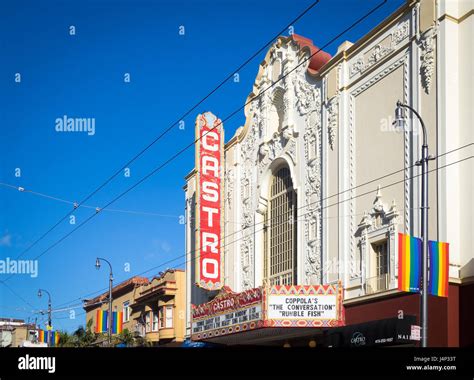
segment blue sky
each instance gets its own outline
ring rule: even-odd
[[[308,6],[313,1],[211,1],[207,0],[183,1],[104,0],[90,1],[4,1],[0,4],[0,83],[1,148],[0,181],[66,200],[80,201],[205,95]],[[116,283],[171,259],[179,259],[167,266],[184,267],[184,226],[179,224],[179,215],[184,214],[184,177],[194,166],[194,150],[190,149],[172,163],[113,204],[110,208],[162,214],[166,216],[103,212],[39,259],[38,278],[15,274],[7,283],[31,305],[27,304],[0,285],[0,317],[45,318],[30,311],[46,308],[47,300],[37,298],[37,288],[49,289],[53,298],[53,308],[63,304],[78,304],[77,299],[107,286],[108,272],[104,267],[98,271],[94,267],[95,258],[102,255],[113,263]],[[241,82],[230,81],[186,119],[184,131],[176,128],[130,166],[131,177],[120,175],[86,203],[92,206],[103,206],[194,139],[194,120],[198,112],[212,111],[222,119],[243,105],[250,91],[264,52],[239,72]],[[71,209],[67,204],[0,186],[0,259],[15,258]],[[295,32],[310,38],[320,47],[382,0],[322,0],[294,26]],[[333,55],[343,40],[356,41],[402,4],[404,0],[390,0],[373,15],[324,50]],[[76,213],[76,225],[64,222],[25,255],[22,259],[33,259],[93,213],[92,209],[79,209]],[[95,134],[55,132],[55,120],[64,116],[95,119]],[[75,319],[70,319],[68,311],[53,313],[55,328],[72,331],[86,321],[79,307]],[[242,111],[224,124],[227,141],[245,121]],[[150,277],[167,268],[165,266],[146,273]],[[21,73],[21,83],[15,83],[15,73]],[[185,36],[178,34],[180,25],[185,27]],[[125,72],[130,74],[130,83],[124,83]],[[15,168],[21,168],[21,177],[15,177]],[[71,25],[75,27],[75,35],[69,35]],[[128,262],[131,272],[124,271]],[[8,276],[0,274],[0,281]]]

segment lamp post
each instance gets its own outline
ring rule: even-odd
[[[428,150],[427,133],[425,125],[419,113],[409,106],[398,101],[395,113],[395,119],[394,124],[398,127],[403,129],[405,125],[404,107],[409,110],[419,119],[422,129],[423,137],[422,152],[421,159],[414,164],[422,167],[421,200],[421,226],[422,248],[422,283],[420,291],[421,295],[420,320],[421,326],[421,347],[428,347],[428,259],[428,173],[428,161],[435,159],[429,155]]]
[[[42,292],[45,292],[48,296],[48,320],[47,343],[48,347],[51,346],[51,340],[52,320],[52,308],[51,297],[50,293],[46,290],[42,289],[38,289],[38,297],[41,298],[42,296]]]
[[[100,269],[101,264],[101,260],[106,262],[109,266],[110,270],[109,279],[109,295],[108,299],[109,303],[108,322],[107,328],[108,332],[108,342],[109,346],[111,346],[112,338],[112,298],[113,278],[113,274],[112,267],[111,263],[107,260],[103,258],[96,258],[96,262],[95,265],[97,269]]]

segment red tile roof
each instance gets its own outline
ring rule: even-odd
[[[298,44],[301,49],[305,47],[309,48],[310,55],[314,55],[310,60],[308,68],[308,72],[312,74],[316,74],[331,58],[330,54],[324,51],[319,49],[318,47],[314,45],[312,40],[297,34],[292,34],[290,37],[294,42]]]
[[[132,285],[135,286],[135,285],[139,285],[148,284],[149,282],[148,278],[144,277],[135,276],[125,281],[124,281],[112,288],[112,294],[113,294]],[[89,300],[85,300],[84,307],[93,306],[93,304],[97,303],[104,300],[108,298],[108,292],[106,292],[94,298]]]

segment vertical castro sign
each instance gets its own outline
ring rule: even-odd
[[[222,185],[223,145],[224,136],[222,122],[210,112],[198,115],[196,122],[196,166],[198,178],[196,212],[197,239],[196,262],[197,273],[196,277],[198,286],[210,290],[220,289],[223,285],[222,278],[223,258],[221,254],[223,242],[221,234],[223,202],[221,189]]]

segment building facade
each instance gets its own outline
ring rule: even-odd
[[[166,271],[159,276],[155,277],[141,287],[138,292],[131,307],[136,332],[154,345],[180,345],[185,340],[185,313],[186,297],[185,274],[183,270],[174,269]]]
[[[123,331],[126,329],[137,337],[141,337],[152,346],[165,345],[179,345],[184,341],[185,319],[185,275],[183,270],[175,269],[169,269],[150,280],[144,277],[133,277],[115,286],[112,291],[112,310],[122,312]],[[86,312],[86,322],[93,320],[91,328],[94,332],[97,324],[97,310],[108,311],[108,291],[92,299],[85,302],[84,308]]]
[[[30,345],[32,346],[36,345],[37,347],[46,346],[46,344],[37,343],[38,327],[35,323],[28,323],[21,319],[5,318],[0,318],[0,347],[21,347]]]
[[[472,176],[474,165],[471,159],[474,139],[472,102],[474,84],[472,67],[474,22],[472,1],[409,1],[357,42],[343,42],[333,57],[318,50],[309,39],[295,34],[280,38],[269,50],[260,66],[245,109],[246,122],[225,145],[223,161],[223,232],[221,244],[223,263],[223,284],[236,293],[259,287],[329,284],[341,283],[344,290],[345,325],[349,326],[384,319],[419,316],[419,295],[398,291],[398,232],[420,237],[421,169],[415,164],[421,157],[422,134],[417,119],[408,115],[406,131],[396,131],[392,125],[397,100],[416,108],[426,124],[430,153],[435,159],[430,162],[429,185],[429,239],[450,242],[449,298],[430,297],[429,343],[434,346],[462,346],[474,343],[474,331],[466,316],[473,314],[474,270]],[[187,218],[187,334],[191,336],[192,306],[208,303],[218,294],[196,286],[197,246],[196,242],[199,172],[193,169],[186,178],[185,190]],[[244,339],[234,344],[246,344]]]

